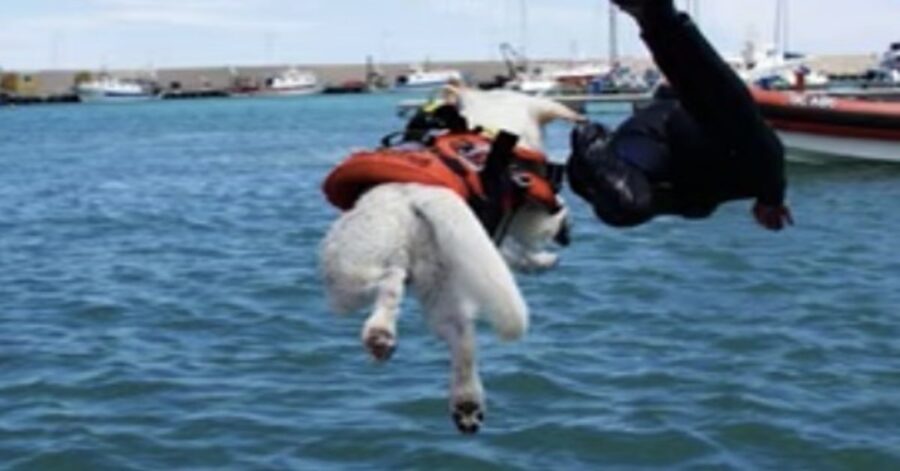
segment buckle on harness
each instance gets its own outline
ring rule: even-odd
[[[512,172],[511,179],[516,186],[521,189],[526,189],[530,187],[532,183],[532,177],[530,174],[523,172]]]

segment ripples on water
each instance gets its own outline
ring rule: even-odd
[[[370,145],[401,123],[393,114],[394,97],[322,98],[280,101],[246,100],[151,104],[122,107],[84,106],[0,110],[0,461],[9,469],[625,469],[900,469],[900,213],[900,169],[878,166],[791,167],[791,199],[799,225],[784,234],[767,234],[751,225],[746,204],[727,205],[710,222],[662,220],[635,231],[613,231],[594,223],[584,205],[575,202],[575,243],[556,272],[519,279],[533,311],[533,327],[526,342],[501,346],[483,328],[481,357],[489,404],[487,428],[477,438],[458,437],[446,413],[447,352],[426,330],[414,304],[407,303],[398,354],[389,366],[372,366],[357,341],[362,318],[336,318],[326,313],[316,272],[316,245],[336,212],[324,205],[317,186],[328,169],[352,148]],[[548,137],[554,155],[565,156],[565,127],[554,127]],[[608,121],[622,118],[613,111],[598,116]]]

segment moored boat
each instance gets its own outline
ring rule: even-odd
[[[516,73],[509,83],[504,87],[528,94],[537,95],[552,95],[574,90],[582,93],[593,81],[610,73],[610,67],[604,65],[586,64],[576,64],[567,66],[547,64],[533,67],[532,69]]]
[[[294,68],[290,68],[273,77],[266,80],[264,87],[252,93],[253,95],[272,96],[298,96],[315,94],[321,92],[323,88],[319,82],[318,77],[311,72],[301,70]]]
[[[80,83],[75,88],[75,92],[81,102],[121,103],[154,100],[160,96],[144,84],[132,81],[128,81],[107,75],[104,75],[96,79]]]
[[[822,94],[788,92],[753,89],[752,93],[761,110],[764,117],[777,131],[788,150],[791,157],[797,160],[868,160],[900,163],[900,102],[870,101],[854,98],[839,98]]]
[[[369,86],[365,81],[357,80],[349,80],[339,84],[326,86],[321,93],[328,94],[358,94],[367,93],[369,90]]]
[[[880,66],[885,69],[897,71],[900,71],[900,42],[895,42],[890,44],[887,51],[883,54]]]
[[[429,70],[423,66],[418,67],[413,67],[408,71],[397,78],[394,89],[398,91],[431,91],[439,88],[453,81],[460,82],[464,82],[464,76],[460,71],[453,69]]]

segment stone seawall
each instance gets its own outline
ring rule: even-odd
[[[124,78],[142,78],[154,80],[164,89],[170,88],[173,83],[179,83],[182,89],[195,90],[207,88],[222,89],[230,87],[236,77],[259,81],[273,76],[286,69],[289,65],[264,66],[206,67],[161,69],[151,73],[145,70],[120,70],[110,71],[113,75]],[[809,62],[812,67],[833,74],[845,74],[860,73],[877,62],[878,58],[874,55],[832,55],[814,57]],[[362,64],[335,64],[331,65],[297,65],[298,68],[315,72],[324,83],[337,84],[351,80],[363,80],[366,74],[366,66]],[[496,75],[507,73],[507,66],[502,62],[471,61],[467,62],[444,62],[431,64],[431,68],[452,68],[461,70],[475,82],[492,80]],[[71,91],[75,76],[79,71],[47,71],[25,72],[37,79],[37,93],[41,95],[63,94]],[[379,69],[391,84],[397,76],[409,69],[409,63],[379,65]],[[639,70],[653,65],[647,58],[626,58],[622,62],[626,65]],[[567,64],[566,60],[539,60],[534,63]]]

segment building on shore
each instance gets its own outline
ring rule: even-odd
[[[0,75],[0,92],[7,95],[28,97],[42,95],[44,91],[41,85],[41,81],[39,76],[34,74],[10,72],[5,72]]]

